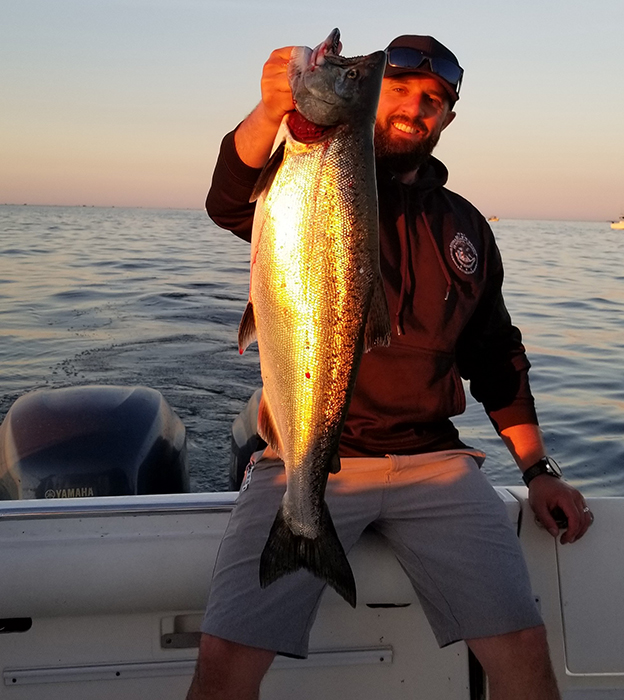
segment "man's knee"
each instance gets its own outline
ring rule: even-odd
[[[545,626],[541,625],[525,629],[510,633],[509,635],[503,635],[505,645],[509,648],[512,653],[519,652],[526,655],[537,656],[549,655],[549,650]]]
[[[486,670],[511,665],[526,664],[534,667],[536,661],[542,660],[546,665],[550,666],[550,658],[546,632],[544,626],[537,626],[496,636],[466,640],[469,646]]]
[[[275,652],[243,645],[210,635],[202,634],[197,665],[192,685],[188,696],[189,700],[199,700],[205,698],[250,698],[257,697],[259,686],[273,660]]]
[[[489,679],[491,697],[497,700],[501,698],[524,700],[560,700],[557,683],[551,663],[545,627],[539,626],[501,635],[467,640],[469,646],[483,667]]]

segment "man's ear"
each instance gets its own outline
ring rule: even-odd
[[[455,111],[450,110],[447,114],[443,124],[442,129],[443,130],[453,121],[456,115]]]

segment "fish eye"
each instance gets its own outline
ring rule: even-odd
[[[346,77],[350,79],[355,79],[357,78],[359,74],[357,70],[358,69],[352,68],[347,72]]]

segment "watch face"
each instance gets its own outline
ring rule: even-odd
[[[544,459],[546,463],[549,470],[550,471],[559,477],[561,477],[562,473],[561,469],[555,460],[549,457],[545,457]]]

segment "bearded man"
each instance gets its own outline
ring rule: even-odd
[[[414,586],[440,646],[464,640],[485,668],[492,700],[555,700],[559,698],[541,618],[535,604],[518,541],[499,497],[479,469],[485,455],[463,444],[450,418],[465,410],[464,377],[521,469],[535,514],[553,536],[559,535],[551,510],[561,507],[569,522],[562,543],[580,539],[592,521],[582,495],[564,482],[558,469],[546,456],[528,380],[529,365],[518,329],[513,326],[501,295],[503,268],[493,235],[483,216],[466,200],[445,188],[447,169],[431,153],[444,129],[454,120],[463,72],[455,56],[433,37],[408,35],[396,38],[387,49],[388,62],[382,86],[375,131],[380,228],[380,264],[394,332],[390,347],[375,347],[363,357],[340,444],[341,472],[330,475],[325,496],[344,550],[348,551],[369,524],[386,537]],[[325,583],[302,570],[261,589],[258,578],[259,559],[284,490],[283,463],[265,454],[245,482],[220,549],[203,626],[199,661],[188,699],[253,700],[276,653],[306,657],[308,636]],[[291,47],[275,50],[263,68],[261,103],[223,142],[206,206],[215,223],[250,241],[254,206],[248,200],[261,168],[267,162],[281,119],[294,108],[286,71]]]

